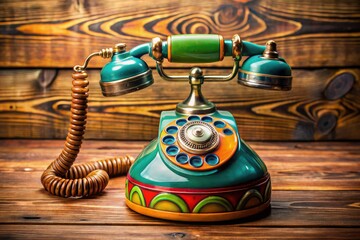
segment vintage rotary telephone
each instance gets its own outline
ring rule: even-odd
[[[291,90],[291,67],[277,54],[275,41],[269,41],[263,46],[244,41],[236,34],[231,40],[226,40],[222,36],[213,34],[209,35],[190,34],[169,36],[165,42],[156,37],[149,43],[140,45],[127,52],[123,43],[117,44],[114,49],[106,49],[89,55],[83,66],[74,66],[70,126],[63,151],[42,175],[41,180],[46,190],[55,195],[66,197],[83,197],[101,192],[107,184],[110,177],[127,173],[125,190],[127,206],[135,211],[148,216],[172,220],[187,221],[217,221],[234,219],[249,216],[260,212],[270,206],[271,186],[270,178],[265,165],[255,152],[240,138],[234,117],[229,112],[217,110],[214,104],[205,99],[201,92],[201,84],[210,81],[229,81],[238,74],[238,83],[251,87],[282,90]],[[190,85],[190,93],[187,99],[177,105],[175,110],[162,112],[159,127],[158,138],[152,141],[139,155],[135,160],[128,156],[109,159],[72,166],[79,152],[85,129],[87,108],[88,86],[87,75],[85,70],[90,59],[94,56],[101,56],[112,60],[102,68],[100,84],[104,96],[116,96],[136,91],[149,86],[153,83],[152,71],[140,57],[148,53],[156,62],[157,71],[162,78],[169,81],[188,81]],[[191,68],[189,76],[170,76],[165,73],[162,64],[165,57],[169,62],[192,63],[202,63],[219,61],[228,56],[233,57],[233,70],[228,76],[204,76],[200,68]],[[249,56],[239,68],[239,64],[242,56]]]

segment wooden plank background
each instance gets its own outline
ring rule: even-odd
[[[227,39],[237,32],[243,39],[263,44],[271,38],[278,42],[279,50],[293,68],[293,90],[289,92],[278,92],[247,88],[238,85],[235,80],[229,83],[206,83],[204,87],[205,96],[217,104],[218,108],[231,111],[235,116],[243,138],[254,140],[351,140],[360,139],[360,107],[359,92],[360,66],[359,62],[360,42],[360,2],[356,0],[310,1],[263,0],[257,1],[246,0],[194,1],[190,0],[178,1],[161,0],[154,2],[141,0],[131,1],[106,0],[102,1],[23,1],[13,0],[0,3],[0,138],[65,138],[69,115],[71,68],[77,64],[81,64],[88,54],[106,47],[111,47],[118,42],[126,42],[129,48],[158,36],[164,39],[167,35],[186,33],[220,33]],[[189,87],[184,83],[171,84],[162,80],[154,70],[155,83],[152,87],[123,97],[109,98],[102,97],[98,85],[99,75],[98,69],[89,71],[90,89],[89,119],[86,137],[96,139],[148,140],[156,136],[160,111],[174,109],[175,104],[187,97]],[[232,61],[228,59],[219,63],[206,64],[206,73],[228,73]],[[170,74],[187,74],[189,65],[183,64],[168,64]],[[98,59],[90,63],[91,68],[100,68],[107,60]],[[154,67],[154,61],[146,58],[150,66]]]
[[[205,83],[204,92],[207,97],[217,103],[217,108],[231,111],[236,118],[242,136],[246,139],[279,140],[283,139],[310,140],[355,139],[359,138],[360,119],[359,115],[360,103],[359,95],[360,91],[360,85],[356,84],[344,97],[335,100],[327,99],[324,94],[327,88],[327,83],[340,75],[348,74],[360,80],[360,69],[323,69],[321,70],[294,70],[294,89],[289,92],[268,91],[240,86],[234,80],[219,87],[219,83]],[[0,124],[7,127],[0,128],[0,135],[15,138],[21,137],[32,138],[62,138],[66,135],[71,101],[70,91],[71,85],[71,70],[59,70],[56,79],[50,86],[42,86],[42,76],[52,74],[38,70],[18,70],[14,73],[10,70],[0,72],[3,86],[0,90],[0,105],[1,113]],[[86,134],[86,138],[121,139],[150,139],[157,136],[157,128],[161,111],[174,109],[177,103],[186,97],[188,93],[188,86],[184,83],[169,83],[160,79],[159,75],[154,72],[155,84],[139,92],[119,97],[103,97],[98,83],[99,77],[98,70],[89,71],[90,88],[88,125]],[[183,70],[170,70],[170,74],[178,74]],[[219,73],[227,70],[213,70],[214,73]]]
[[[279,44],[279,50],[293,67],[338,67],[359,66],[358,57],[360,50],[360,30],[359,17],[360,3],[356,0],[321,0],[317,1],[309,0],[263,0],[259,1],[243,0],[198,1],[188,0],[177,1],[159,0],[155,2],[142,0],[124,1],[107,0],[101,1],[60,1],[52,0],[30,1],[10,0],[3,3],[0,9],[0,30],[2,34],[0,41],[1,46],[0,59],[0,65],[6,67],[70,67],[83,61],[84,57],[93,51],[110,46],[119,41],[128,43],[129,48],[151,40],[151,38],[159,36],[165,39],[167,35],[189,33],[218,33],[229,39],[236,32],[244,39],[263,44],[270,39],[276,40]],[[102,67],[99,63],[92,66]]]

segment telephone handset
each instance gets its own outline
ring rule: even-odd
[[[127,173],[125,189],[126,205],[133,210],[142,214],[159,218],[182,221],[217,221],[235,219],[252,215],[263,211],[270,206],[271,186],[270,177],[265,165],[256,153],[240,138],[234,117],[229,112],[217,110],[214,104],[207,100],[201,92],[201,84],[210,81],[228,81],[238,75],[238,83],[247,86],[266,89],[291,90],[291,69],[284,59],[278,56],[275,41],[268,41],[265,46],[243,41],[235,34],[231,40],[224,39],[221,35],[211,34],[170,35],[165,42],[156,37],[149,43],[140,45],[127,52],[125,43],[117,44],[114,49],[104,49],[88,56],[83,66],[74,66],[70,124],[64,148],[56,160],[50,164],[41,177],[41,181],[45,189],[55,195],[65,197],[84,197],[101,192],[106,186],[110,177]],[[190,85],[190,93],[187,99],[177,105],[175,110],[162,112],[159,127],[158,138],[153,140],[139,155],[136,160],[128,156],[114,158],[72,166],[80,150],[86,123],[88,88],[87,74],[85,70],[90,59],[95,56],[112,59],[102,68],[100,84],[104,96],[116,96],[136,91],[149,86],[153,83],[152,71],[140,57],[148,53],[156,62],[156,69],[162,78],[169,81],[188,81]],[[230,75],[218,76],[206,76],[199,67],[191,68],[189,76],[169,76],[164,70],[162,64],[165,58],[170,62],[193,63],[202,63],[220,61],[229,56],[233,58],[233,67]],[[240,68],[241,56],[250,56],[243,63]]]

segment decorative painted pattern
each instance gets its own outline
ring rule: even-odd
[[[189,212],[188,206],[187,205],[183,199],[182,199],[178,196],[174,194],[166,193],[161,193],[152,199],[152,200],[150,204],[150,208],[166,211],[181,212],[185,212],[183,213]]]
[[[129,197],[130,200],[135,203],[142,206],[145,206],[145,201],[142,191],[139,186],[133,186],[130,192]]]
[[[224,198],[223,197],[215,196],[209,196],[202,200],[197,204],[193,210],[194,213],[200,213],[219,212],[224,212],[233,211],[233,208],[230,202]]]
[[[129,176],[126,182],[125,194],[127,199],[136,204],[151,209],[163,211],[183,213],[217,213],[239,211],[245,210],[257,207],[269,201],[271,194],[271,188],[270,177],[268,174],[261,179],[257,181],[233,187],[205,189],[185,189],[158,187],[145,184],[136,181]]]
[[[236,210],[246,209],[260,205],[263,201],[263,197],[258,190],[254,189],[250,189],[245,193],[239,202],[236,208]]]

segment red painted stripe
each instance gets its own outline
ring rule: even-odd
[[[235,192],[248,189],[249,187],[254,188],[260,186],[268,181],[270,177],[271,176],[267,173],[264,177],[258,180],[236,186],[221,188],[209,188],[205,189],[193,188],[176,188],[157,186],[143,183],[138,181],[134,179],[128,174],[127,176],[128,180],[142,188],[154,191],[159,191],[159,192],[163,191],[171,193],[192,193],[196,194],[197,193],[216,194],[230,192]]]

